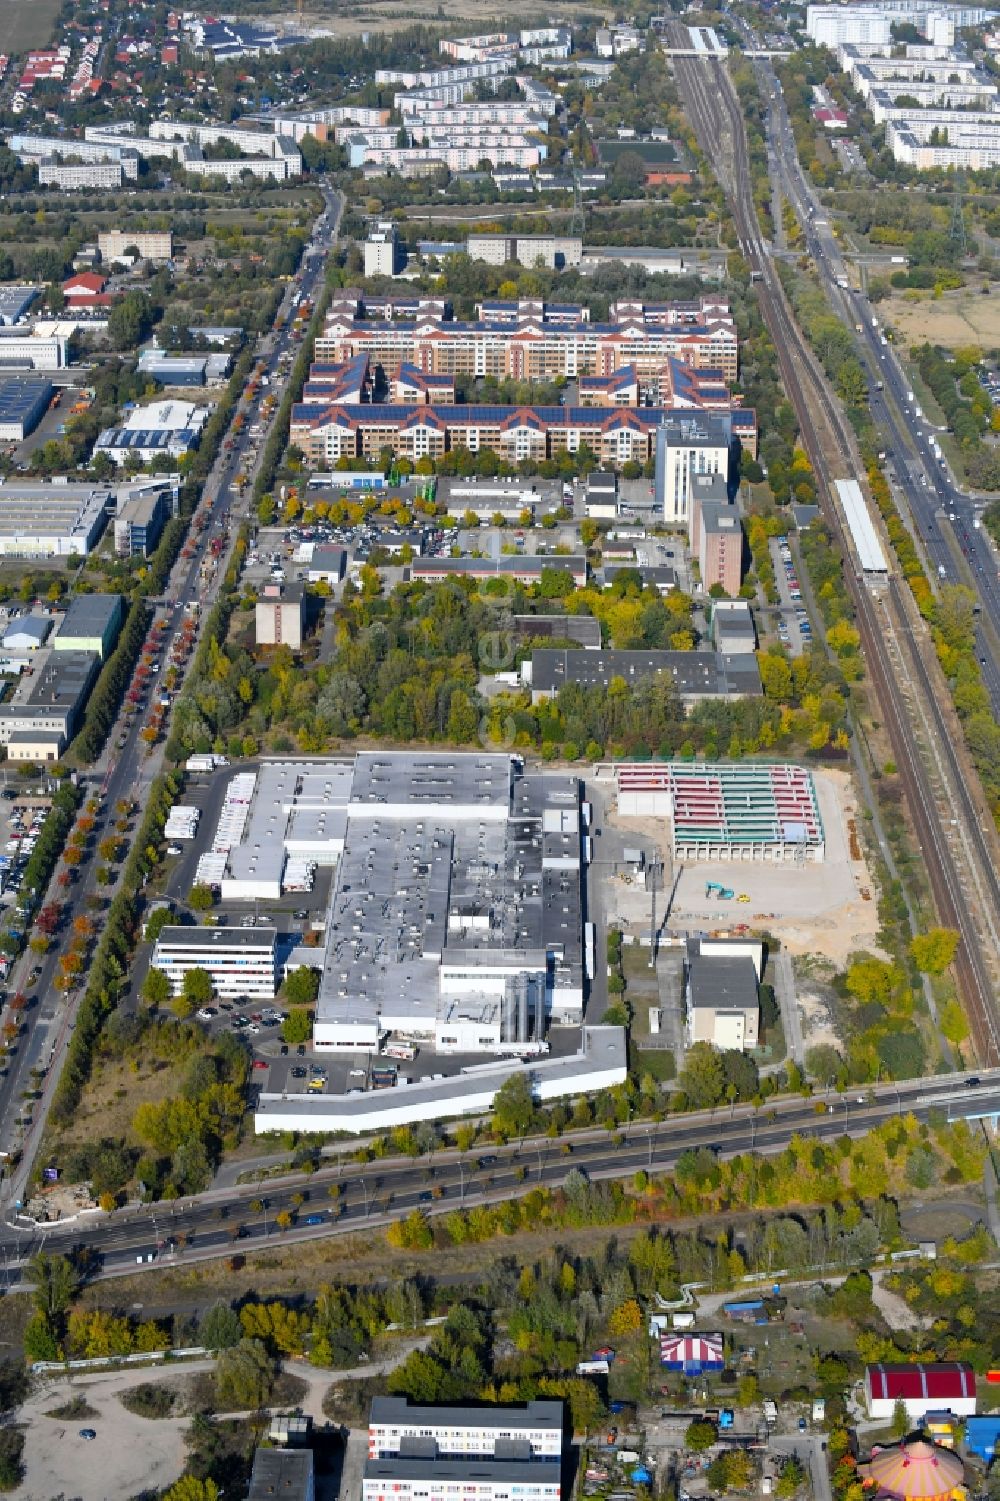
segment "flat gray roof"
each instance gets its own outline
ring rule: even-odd
[[[25,709],[42,710],[56,708],[71,710],[78,702],[89,686],[99,667],[100,659],[95,651],[72,651],[58,652],[44,650],[37,655],[34,675],[20,680],[11,699],[0,706],[0,713],[10,717],[20,717]]]
[[[750,654],[731,655],[710,651],[647,650],[643,651],[612,650],[599,652],[569,649],[544,648],[533,651],[531,661],[531,687],[534,692],[556,692],[565,684],[573,682],[588,687],[607,686],[613,678],[620,677],[632,685],[660,676],[671,676],[681,696],[725,697],[730,696],[760,696],[762,690],[756,662]]]
[[[521,1406],[425,1405],[410,1402],[408,1398],[392,1396],[377,1396],[372,1399],[369,1423],[400,1426],[445,1427],[468,1427],[506,1432],[521,1429],[544,1429],[561,1434],[563,1426],[563,1403],[557,1400],[532,1400]]]
[[[313,1474],[314,1466],[312,1450],[308,1448],[258,1448],[255,1454],[250,1486],[246,1501],[271,1501],[276,1495],[288,1501],[306,1501],[313,1496]]]
[[[0,423],[21,422],[28,420],[35,414],[40,406],[47,404],[53,388],[49,380],[38,377],[8,377],[0,381]]]
[[[534,1058],[527,1068],[519,1059],[492,1058],[440,1079],[424,1078],[408,1085],[398,1084],[390,1101],[382,1100],[382,1104],[404,1101],[426,1108],[427,1118],[463,1115],[468,1098],[478,1100],[488,1082],[497,1086],[514,1074],[525,1074],[541,1083],[559,1082],[563,1093],[573,1094],[575,1080],[590,1079],[595,1070],[623,1069],[628,1065],[625,1028],[608,1026],[583,1027],[581,1051],[568,1056]],[[359,1129],[380,1105],[370,1092],[349,1095],[304,1094],[291,1100],[285,1095],[263,1093],[257,1108],[258,1132],[268,1131],[267,1116],[286,1117],[291,1107],[296,1115],[310,1120],[308,1129],[317,1133],[341,1128],[329,1124],[332,1111],[343,1122],[356,1121]]]
[[[602,641],[600,621],[594,616],[587,615],[539,614],[535,615],[515,615],[511,617],[514,634],[521,639],[561,639],[573,641],[587,649],[599,649]]]
[[[98,635],[103,636],[108,627],[120,614],[122,607],[122,597],[116,593],[108,594],[97,593],[73,595],[58,633],[64,640],[70,637],[90,638]]]
[[[277,942],[277,929],[269,927],[246,928],[231,926],[202,927],[192,926],[165,926],[161,931],[157,946],[167,947],[204,949],[209,952],[213,947],[223,948],[273,949]]]
[[[689,1003],[693,1009],[754,1009],[759,1004],[756,974],[753,962],[749,956],[718,956],[695,954],[688,959],[689,984],[688,995]]]

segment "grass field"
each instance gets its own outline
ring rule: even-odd
[[[897,295],[884,300],[878,308],[880,323],[893,325],[908,346],[928,342],[950,349],[977,344],[986,350],[1000,346],[1000,295],[983,296],[978,290],[961,289],[935,298],[931,294],[921,295],[919,299]]]
[[[0,0],[0,44],[6,53],[16,56],[32,49],[45,46],[51,39],[55,20],[60,8],[60,0]]]
[[[498,17],[486,18],[473,0],[397,0],[378,0],[334,7],[319,0],[305,0],[303,15],[300,19],[292,9],[273,17],[294,31],[303,21],[306,27],[327,28],[336,36],[351,36],[366,32],[392,31],[413,24],[441,24],[445,22],[481,31],[485,25],[501,24]],[[534,22],[539,24],[540,11],[536,0],[509,0],[502,13],[504,27]],[[600,9],[587,0],[566,0],[558,14],[568,23],[575,17],[599,13]]]

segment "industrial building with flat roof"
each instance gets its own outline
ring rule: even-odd
[[[96,482],[70,483],[58,481],[30,481],[13,476],[0,479],[0,556],[34,559],[85,555],[96,545],[104,528],[111,489]]]
[[[117,639],[124,617],[124,604],[121,594],[74,594],[53,643],[56,651],[95,652],[103,661],[110,654]]]
[[[671,820],[674,860],[749,861],[823,861],[825,848],[823,824],[813,776],[805,767],[782,763],[706,763],[680,762],[616,763],[614,767],[619,814],[631,817],[659,817]]]
[[[20,442],[36,428],[47,410],[54,389],[47,379],[36,377],[8,377],[0,380],[0,440]]]
[[[441,1053],[543,1054],[549,1022],[579,1025],[583,1010],[581,792],[576,777],[525,771],[520,759],[503,754],[359,752],[353,763],[272,762],[231,779],[212,849],[200,858],[196,879],[218,887],[224,899],[273,899],[310,883],[314,867],[336,865],[322,949],[313,952],[322,973],[313,1029],[316,1049],[377,1052],[386,1033],[421,1038]]]
[[[196,446],[209,415],[209,409],[180,401],[168,400],[133,409],[120,427],[103,430],[98,438],[94,454],[103,453],[119,465],[124,465],[131,455],[145,462],[164,456],[179,458]]]
[[[672,679],[681,700],[688,705],[710,698],[759,697],[763,691],[756,659],[745,654],[728,657],[714,651],[652,650],[622,650],[582,651],[571,649],[541,648],[533,651],[530,660],[522,665],[522,679],[530,685],[533,703],[555,696],[568,682],[587,687],[608,687],[615,677],[632,686],[664,677]]]
[[[31,306],[41,293],[42,288],[36,285],[16,283],[0,285],[0,326],[13,326],[20,323]]]
[[[55,652],[49,648],[36,653],[31,676],[21,677],[11,698],[0,704],[0,745],[6,746],[8,760],[45,761],[57,759],[75,734],[87,697],[100,668],[100,659],[96,653],[87,651]]]
[[[262,1094],[255,1115],[255,1129],[258,1134],[284,1132],[364,1134],[427,1121],[458,1117],[478,1118],[491,1112],[497,1092],[514,1076],[525,1076],[535,1098],[543,1103],[582,1095],[589,1096],[624,1083],[627,1076],[627,1048],[625,1028],[613,1026],[583,1026],[578,1050],[570,1055],[554,1055],[524,1062],[521,1058],[470,1062],[456,1074],[427,1076],[409,1081],[400,1078],[395,1088],[338,1095],[308,1093],[304,1095]]]

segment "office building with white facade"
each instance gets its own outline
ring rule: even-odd
[[[253,928],[177,926],[164,928],[156,942],[150,966],[164,973],[169,979],[174,995],[182,994],[185,974],[192,969],[203,969],[209,974],[215,993],[222,998],[244,997],[250,1000],[273,1000],[279,983],[277,929],[257,926]]]

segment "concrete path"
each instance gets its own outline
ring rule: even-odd
[[[774,956],[774,977],[776,998],[780,1007],[787,1052],[797,1065],[804,1067],[804,1046],[801,1023],[801,1016],[797,1003],[793,966],[790,953],[782,947]]]

